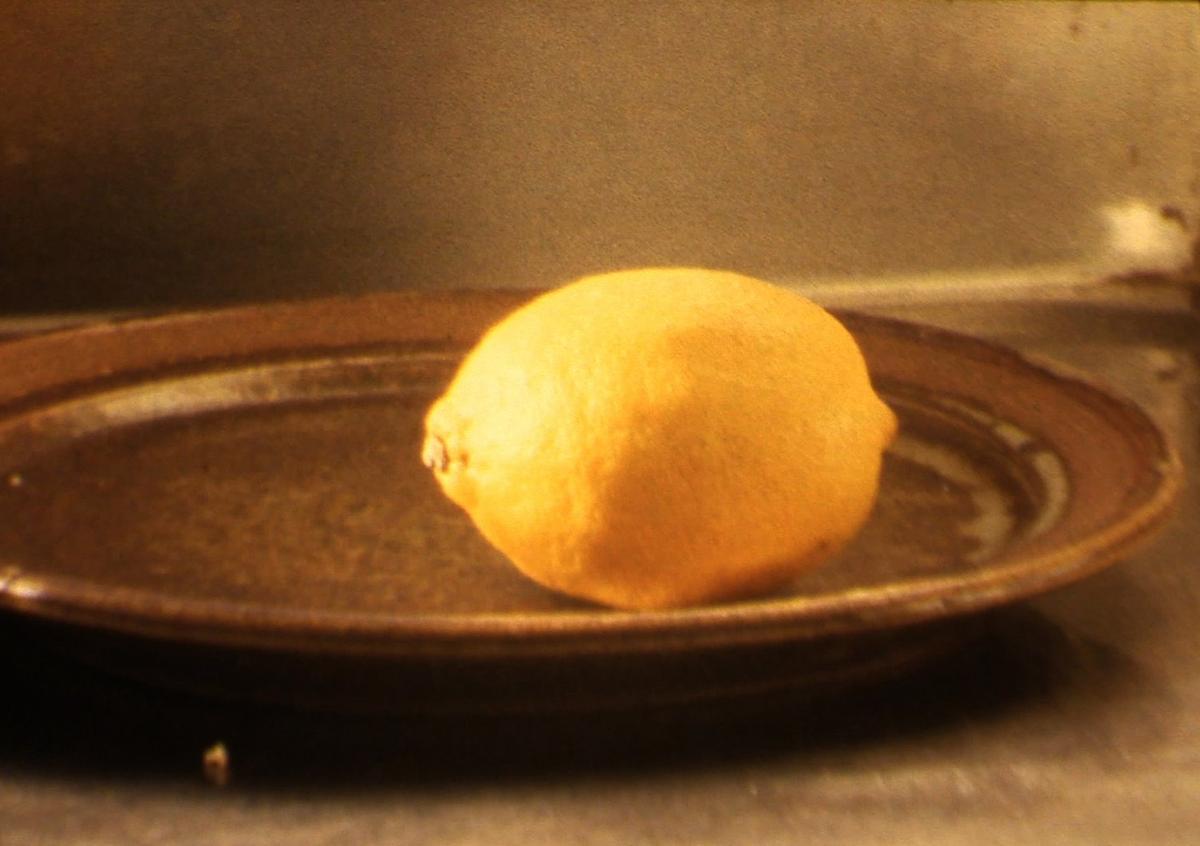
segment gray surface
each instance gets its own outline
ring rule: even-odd
[[[13,633],[0,628],[8,684],[0,708],[0,844],[438,843],[449,844],[780,844],[800,842],[863,844],[1191,844],[1200,819],[1200,733],[1194,717],[1200,705],[1200,576],[1194,566],[1200,543],[1200,500],[1188,489],[1177,518],[1157,542],[1114,570],[996,617],[988,633],[957,656],[905,679],[821,703],[775,701],[725,713],[641,714],[627,720],[564,720],[420,725],[280,714],[208,703],[128,685],[49,660]],[[905,307],[896,310],[989,334],[1084,367],[1139,399],[1172,434],[1194,474],[1200,425],[1200,328],[1181,297],[1170,292],[1150,308],[1101,300]],[[202,749],[218,739],[229,743],[235,777],[223,790],[204,783],[200,765]]]
[[[665,263],[723,266],[770,278],[874,274],[1092,260],[1107,237],[1101,206],[1131,198],[1200,212],[1200,8],[1192,3],[633,2],[567,3],[329,0],[107,0],[97,3],[0,1],[0,311],[141,306],[415,286],[546,285],[603,269]]]

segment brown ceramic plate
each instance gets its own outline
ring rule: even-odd
[[[905,662],[947,639],[942,624],[1082,578],[1125,554],[1163,521],[1180,483],[1180,464],[1159,430],[1138,408],[1064,371],[970,337],[884,319],[843,315],[868,357],[877,385],[902,419],[902,435],[887,458],[879,505],[862,535],[835,563],[762,600],[662,613],[621,613],[557,597],[520,577],[439,492],[417,456],[422,414],[482,329],[531,295],[514,291],[384,295],[233,309],[106,324],[17,340],[0,348],[0,606],[67,649],[118,671],[217,693],[325,705],[403,710],[586,707],[697,699],[832,682]]]

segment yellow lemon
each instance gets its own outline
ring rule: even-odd
[[[874,392],[862,355],[849,332],[824,309],[786,289],[733,273],[683,267],[618,272],[588,277],[539,296],[492,327],[464,360],[450,385],[427,413],[423,457],[447,495],[467,511],[483,535],[529,577],[551,589],[616,607],[638,609],[675,607],[748,596],[778,587],[838,551],[863,525],[876,497],[882,453],[896,431],[896,417]]]

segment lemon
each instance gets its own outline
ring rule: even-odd
[[[746,597],[776,588],[837,552],[864,524],[876,497],[883,451],[896,432],[896,417],[873,390],[863,357],[850,333],[827,311],[787,289],[730,272],[660,267],[587,277],[537,297],[490,328],[464,360],[447,389],[428,411],[422,456],[447,496],[466,510],[483,535],[529,577],[553,590],[619,608],[652,610]]]

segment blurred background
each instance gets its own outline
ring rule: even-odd
[[[0,1],[0,313],[198,305],[410,287],[551,285],[585,273],[634,265],[676,263],[721,266],[780,280],[858,280],[929,274],[984,274],[998,268],[1093,267],[1113,248],[1113,208],[1138,208],[1183,233],[1200,214],[1200,6],[1194,3],[809,3],[750,0],[573,3],[325,0]],[[1160,262],[1180,259],[1169,242]]]

